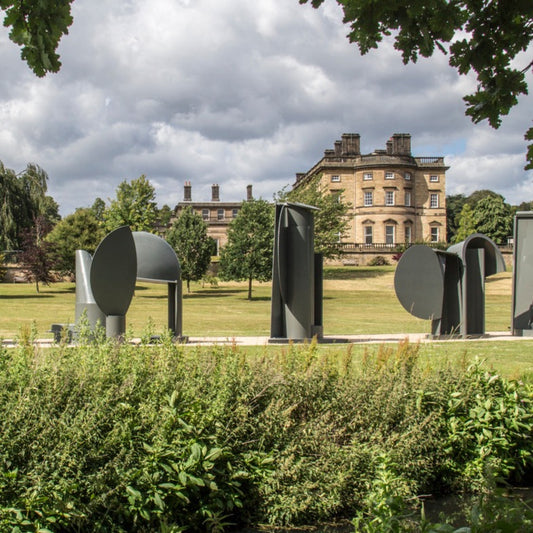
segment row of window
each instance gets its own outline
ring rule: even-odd
[[[391,190],[385,190],[385,206],[395,206],[395,191]],[[374,205],[374,196],[373,191],[364,191],[364,207],[369,207]],[[439,208],[439,193],[430,193],[430,208]],[[405,189],[404,194],[404,206],[408,207],[412,206],[412,195],[411,191]]]
[[[208,222],[211,218],[211,210],[209,209],[202,209],[202,219]],[[225,220],[225,210],[221,208],[219,208],[218,210],[217,208],[216,220],[220,221]],[[236,218],[239,210],[235,208],[233,209],[232,210],[232,219]]]
[[[396,225],[390,224],[385,224],[385,244],[396,244]],[[364,240],[365,244],[373,244],[374,240],[374,226],[369,224],[364,226]],[[440,242],[440,231],[438,226],[432,226],[430,229],[430,238],[431,242]],[[404,227],[404,243],[412,243],[412,226],[407,224]]]
[[[385,180],[392,180],[396,177],[395,173],[391,171],[387,171],[385,174]],[[363,180],[368,181],[373,179],[373,172],[364,172],[363,175]],[[331,182],[338,183],[342,181],[340,175],[331,175]],[[433,183],[439,182],[439,175],[430,175],[429,181]],[[406,181],[410,181],[412,178],[412,174],[409,172],[404,172],[403,177]]]

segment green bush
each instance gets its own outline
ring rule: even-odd
[[[470,367],[429,370],[418,362],[418,346],[406,344],[369,351],[362,360],[353,356],[350,346],[319,352],[315,345],[282,347],[275,353],[266,350],[261,356],[247,356],[234,346],[193,348],[173,344],[167,334],[154,346],[119,345],[102,340],[74,348],[63,345],[47,350],[35,349],[27,332],[16,349],[0,348],[0,531],[224,531],[235,525],[263,524],[282,525],[313,524],[340,518],[371,517],[390,486],[407,501],[421,493],[440,493],[483,487],[487,479],[517,480],[532,471],[532,387],[495,376],[476,363]]]
[[[368,262],[368,266],[385,266],[390,264],[388,260],[383,256],[376,256]]]

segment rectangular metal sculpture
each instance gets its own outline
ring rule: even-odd
[[[512,298],[512,334],[519,336],[533,336],[533,212],[517,212],[515,216],[514,225],[513,277]]]

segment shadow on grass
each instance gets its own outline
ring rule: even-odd
[[[0,300],[21,300],[42,299],[53,298],[55,295],[48,293],[49,294],[38,293],[40,294],[34,293],[36,294],[28,295],[23,294],[17,295],[0,295]],[[60,294],[59,290],[56,294]]]
[[[381,277],[390,274],[390,271],[372,270],[363,269],[359,270],[351,269],[353,270],[343,270],[339,269],[339,270],[324,271],[323,280],[348,280],[369,279]]]

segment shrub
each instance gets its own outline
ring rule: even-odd
[[[446,367],[431,371],[418,364],[418,346],[404,343],[368,351],[362,360],[353,356],[349,346],[320,352],[315,345],[286,347],[249,357],[234,346],[194,348],[176,345],[164,334],[157,345],[117,345],[97,335],[98,341],[74,348],[62,344],[52,349],[35,349],[27,332],[16,349],[0,348],[0,531],[197,531],[224,531],[235,525],[266,523],[278,526],[318,523],[339,518],[372,517],[383,498],[395,491],[397,512],[417,494],[479,488],[499,477],[518,480],[532,471],[532,386],[503,379],[485,371],[479,362],[468,368]],[[392,524],[396,519],[389,512],[378,519]]]
[[[390,264],[386,258],[382,256],[377,256],[375,257],[369,261],[368,265],[371,266],[386,266]]]

